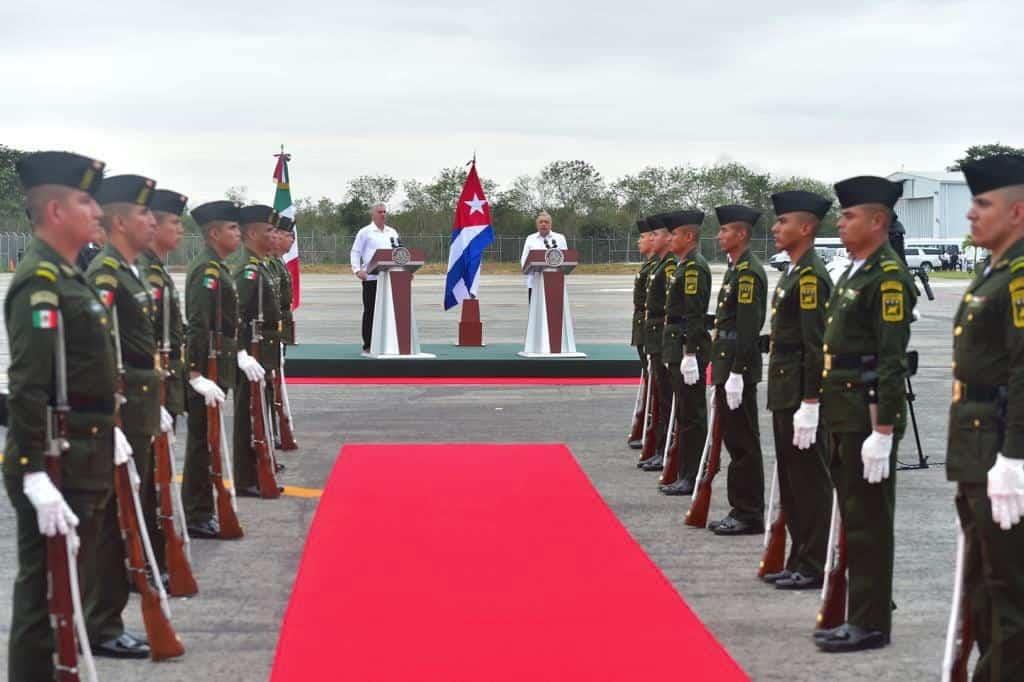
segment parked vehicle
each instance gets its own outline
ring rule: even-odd
[[[940,255],[943,253],[942,249],[933,247],[918,247],[910,246],[905,248],[906,262],[909,269],[919,269],[926,273],[939,268],[941,263]]]
[[[791,261],[789,254],[785,251],[780,251],[769,258],[768,262],[770,266],[780,271],[785,271],[788,267]]]

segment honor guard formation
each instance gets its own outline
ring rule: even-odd
[[[245,535],[234,496],[273,499],[282,493],[275,450],[296,448],[283,371],[285,348],[295,340],[289,276],[280,258],[291,246],[293,223],[267,206],[214,201],[190,209],[206,244],[188,267],[183,301],[164,264],[181,239],[186,197],[140,175],[104,176],[104,163],[67,152],[39,152],[16,163],[34,236],[8,287],[4,310],[10,348],[8,420],[4,483],[17,517],[18,570],[10,635],[8,680],[94,679],[92,656],[170,660],[186,652],[172,625],[167,596],[190,596],[200,591],[190,563],[191,539],[239,539]],[[889,237],[902,184],[862,175],[836,183],[840,236],[852,262],[834,283],[813,243],[833,200],[804,190],[773,194],[775,247],[789,253],[790,264],[773,289],[749,242],[763,211],[738,204],[714,208],[728,267],[714,299],[711,268],[699,250],[703,211],[686,209],[648,216],[637,223],[642,264],[634,283],[632,338],[643,368],[627,446],[640,451],[637,467],[659,473],[659,493],[691,497],[684,523],[723,537],[764,534],[764,551],[755,574],[779,590],[822,590],[816,622],[807,614],[809,641],[826,653],[883,648],[891,638],[896,454],[908,422],[908,383],[917,360],[908,350],[918,293],[913,276]],[[943,664],[945,679],[967,679],[970,653],[977,643],[976,680],[1024,680],[1024,338],[1024,156],[1000,155],[962,165],[973,196],[969,217],[974,243],[990,251],[956,310],[947,467],[960,524],[956,584]],[[767,496],[758,407],[758,384],[766,379],[776,463]],[[725,450],[727,515],[708,519],[713,485]],[[175,422],[186,414],[187,442],[179,496],[173,451]],[[132,590],[140,594],[145,634],[128,632],[122,618]],[[235,401],[230,435],[221,411],[230,391]]]
[[[94,656],[164,660],[183,656],[186,648],[173,628],[167,597],[193,596],[200,590],[190,564],[191,538],[234,539],[244,536],[234,495],[276,499],[281,493],[275,449],[295,449],[283,372],[285,346],[295,341],[290,277],[280,258],[292,244],[293,222],[267,206],[242,206],[226,200],[196,206],[191,213],[203,232],[205,247],[189,266],[183,301],[164,264],[182,239],[187,197],[138,174],[104,177],[104,163],[68,152],[40,152],[23,157],[16,165],[34,235],[8,287],[4,310],[10,349],[7,444],[3,463],[4,483],[16,513],[18,570],[9,643],[7,680],[23,681],[95,679]],[[188,437],[180,496],[173,454],[175,422],[187,413]],[[126,631],[123,618],[131,590],[140,594],[145,634]],[[235,397],[234,422],[230,437],[220,411],[230,390]]]

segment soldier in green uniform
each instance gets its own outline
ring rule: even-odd
[[[842,209],[838,233],[853,262],[836,284],[828,306],[823,348],[825,354],[821,395],[821,423],[827,435],[831,469],[845,531],[848,562],[848,595],[847,622],[837,628],[816,631],[815,643],[826,652],[854,651],[884,646],[890,641],[891,623],[895,484],[894,467],[898,443],[906,424],[906,354],[916,293],[912,278],[887,240],[894,205],[902,192],[902,185],[878,177],[858,176],[834,185]]]
[[[761,379],[761,355],[758,344],[759,334],[765,320],[767,280],[762,264],[751,252],[749,246],[754,226],[761,215],[760,211],[738,205],[728,205],[715,208],[720,227],[718,236],[720,248],[729,255],[729,264],[718,298],[712,347],[712,381],[715,388],[716,409],[722,424],[723,442],[730,455],[727,483],[730,512],[722,520],[709,523],[708,528],[718,535],[756,534],[763,531],[764,497],[764,475],[759,433],[757,405],[757,384]]]
[[[225,259],[238,249],[240,240],[239,229],[240,205],[231,201],[213,201],[194,208],[190,213],[202,230],[205,246],[189,265],[186,278],[186,301],[185,356],[189,386],[186,390],[187,422],[188,429],[186,453],[183,471],[182,500],[185,509],[187,530],[190,537],[212,539],[218,537],[220,530],[214,515],[213,485],[210,476],[210,454],[207,439],[207,406],[223,405],[227,391],[235,384],[238,316],[238,300],[234,280]],[[217,380],[213,380],[206,376],[211,351],[216,354]],[[222,340],[219,351],[211,346],[212,337],[216,335]]]
[[[263,380],[268,372],[276,366],[280,353],[278,326],[281,318],[278,298],[275,289],[275,279],[266,262],[273,245],[272,230],[278,216],[271,207],[263,205],[242,207],[240,214],[243,244],[236,257],[233,274],[238,292],[240,316],[238,366],[242,371],[237,378],[235,390],[234,455],[234,479],[238,496],[260,497],[256,473],[256,455],[252,447],[252,427],[250,413],[250,383]],[[260,358],[254,358],[248,352],[253,334],[253,323],[256,319],[262,321],[263,341],[259,348]]]
[[[283,259],[290,250],[295,238],[294,231],[294,222],[288,216],[280,216],[275,224],[276,249],[271,264],[275,268],[279,283],[279,293],[281,316],[281,343],[285,345],[295,345],[295,325],[293,311],[293,295],[291,275]]]
[[[154,303],[153,324],[157,347],[162,349],[164,342],[164,321],[165,305],[168,318],[169,362],[169,376],[165,379],[166,392],[165,409],[166,415],[161,426],[167,433],[173,433],[174,419],[185,411],[184,394],[185,389],[183,351],[184,337],[180,297],[173,281],[164,264],[167,257],[179,244],[183,235],[181,216],[187,202],[187,197],[171,190],[156,189],[150,205],[156,224],[153,242],[138,258],[137,265]],[[158,500],[156,496],[155,467],[148,467],[142,482],[143,508],[147,512],[146,520],[151,538],[162,532],[157,521]],[[153,546],[157,561],[162,571],[166,571],[163,541]]]
[[[989,249],[992,255],[985,269],[979,268],[961,301],[954,320],[953,402],[950,408],[947,477],[957,483],[956,506],[965,540],[964,593],[968,601],[970,627],[980,652],[972,679],[1009,681],[1024,679],[1024,527],[1019,523],[1024,507],[1024,322],[1024,155],[1000,155],[961,166],[974,198],[968,217],[974,244]]]
[[[76,256],[98,228],[101,212],[93,197],[102,183],[104,163],[69,152],[37,152],[21,158],[14,167],[26,195],[26,207],[34,234],[8,286],[3,310],[10,352],[8,422],[3,470],[5,488],[13,506],[17,528],[18,573],[13,588],[12,618],[8,638],[7,679],[13,682],[32,682],[54,679],[54,639],[49,618],[46,538],[76,528],[80,539],[79,564],[82,573],[95,549],[102,512],[111,493],[113,477],[115,367],[109,315],[81,272],[74,267]],[[61,481],[56,487],[45,471],[48,409],[57,407],[54,373],[58,314],[62,318],[70,409],[68,417],[69,447],[61,456]]]
[[[831,207],[831,200],[809,191],[786,191],[771,195],[777,219],[772,228],[776,249],[788,252],[791,264],[775,288],[770,319],[771,339],[768,374],[767,406],[772,412],[780,500],[791,542],[791,548],[784,570],[766,574],[763,579],[781,589],[809,589],[821,586],[829,531],[832,488],[824,456],[824,437],[819,427],[819,399],[823,361],[822,347],[827,303],[831,295],[832,282],[823,262],[813,247],[820,223]]]
[[[704,213],[695,209],[671,213],[673,228],[671,249],[679,264],[667,284],[666,326],[663,335],[663,359],[669,371],[672,388],[676,403],[676,418],[679,439],[678,462],[666,462],[659,491],[668,495],[688,495],[692,493],[707,432],[707,413],[705,389],[705,371],[709,357],[710,339],[705,324],[705,317],[710,299],[711,277],[709,265],[699,251],[701,225],[704,219]]]
[[[659,418],[648,433],[649,446],[643,450],[637,466],[646,471],[662,471],[663,459],[672,394],[668,371],[662,360],[662,339],[665,319],[666,283],[676,270],[676,260],[670,249],[671,234],[665,220],[668,214],[660,214],[646,218],[651,229],[648,237],[653,263],[648,271],[645,302],[644,347],[648,357],[649,379],[652,383],[651,400],[659,403]]]
[[[149,207],[155,185],[153,180],[137,175],[120,175],[106,178],[96,197],[103,210],[102,224],[108,236],[106,247],[92,260],[86,276],[116,320],[114,332],[120,339],[124,401],[120,408],[121,421],[142,479],[152,481],[153,456],[152,443],[162,424],[159,400],[159,372],[155,365],[156,335],[153,323],[153,301],[135,263],[137,256],[152,244],[156,224]],[[146,658],[150,652],[144,640],[125,631],[122,615],[129,599],[129,583],[126,571],[124,542],[121,535],[116,495],[110,495],[103,513],[94,572],[87,573],[84,606],[89,637],[97,653],[111,657]],[[155,493],[142,489],[142,512],[149,518],[155,517]],[[163,544],[158,536],[152,536],[154,548]]]
[[[639,236],[637,242],[637,248],[643,262],[634,279],[633,301],[634,307],[630,345],[636,348],[639,356],[642,368],[642,385],[647,379],[646,355],[643,342],[647,276],[650,268],[655,261],[650,255],[648,240],[650,228],[645,218],[636,221]],[[635,433],[631,430],[627,444],[632,449],[642,449],[642,439],[633,437]]]

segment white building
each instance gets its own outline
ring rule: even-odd
[[[903,196],[896,204],[895,211],[906,230],[906,238],[963,239],[970,231],[966,215],[970,207],[972,196],[961,172],[898,172],[888,176],[889,180],[904,183]]]

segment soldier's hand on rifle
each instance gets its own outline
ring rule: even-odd
[[[220,406],[225,402],[226,397],[224,391],[214,382],[202,376],[196,376],[189,379],[189,384],[197,393],[203,397],[206,405],[211,407]]]
[[[160,413],[161,431],[169,436],[169,438],[173,439],[174,424],[174,419],[171,414],[167,411],[165,407],[161,406]]]
[[[862,477],[869,483],[873,484],[878,483],[888,478],[890,474],[890,456],[893,438],[892,434],[885,434],[874,430],[869,437],[863,442],[861,454],[864,472]]]
[[[40,533],[48,537],[52,537],[58,533],[66,536],[71,529],[77,526],[79,521],[68,505],[60,492],[53,484],[46,472],[32,472],[24,475],[23,482],[23,492],[35,509]]]
[[[119,466],[128,462],[130,457],[133,453],[133,450],[121,428],[114,426],[114,462],[115,466]]]
[[[700,376],[696,355],[690,354],[685,354],[680,365],[680,369],[684,383],[687,385],[692,385],[696,384]]]
[[[803,401],[794,414],[793,421],[793,445],[802,450],[807,449],[816,442],[817,430],[819,419],[819,403]]]
[[[734,410],[741,406],[744,387],[744,382],[742,374],[731,372],[725,383],[726,401],[729,409]]]
[[[265,375],[265,371],[258,361],[252,357],[244,350],[239,350],[237,354],[237,360],[238,368],[242,370],[250,382],[262,381]]]
[[[993,519],[1004,531],[1009,530],[1020,521],[1024,512],[1024,460],[1005,457],[1002,453],[998,453],[995,464],[987,473],[987,491],[990,499]]]

